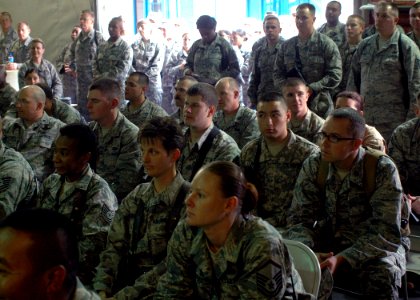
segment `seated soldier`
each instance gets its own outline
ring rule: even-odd
[[[323,124],[324,120],[308,108],[308,100],[310,96],[309,89],[308,87],[301,79],[292,77],[285,80],[282,87],[282,93],[284,98],[291,113],[291,118],[288,124],[288,128],[295,134],[300,136],[314,143],[317,143],[317,135],[320,131]]]
[[[15,89],[6,81],[7,73],[4,66],[0,65],[0,117],[4,117],[7,110],[12,102],[15,101],[16,93],[17,93]]]
[[[80,248],[80,259],[81,265],[79,276],[85,284],[90,284],[94,274],[95,268],[99,261],[99,254],[105,247],[108,230],[118,205],[116,197],[109,187],[106,181],[92,171],[89,162],[95,168],[97,146],[96,137],[92,131],[87,125],[77,124],[64,125],[60,130],[60,135],[55,142],[54,155],[53,159],[56,172],[45,179],[38,195],[38,206],[58,211],[69,218],[75,226]]]
[[[166,112],[163,108],[146,97],[147,92],[149,87],[149,79],[147,75],[141,72],[132,72],[128,77],[125,83],[125,99],[129,101],[126,106],[121,109],[121,113],[129,120],[134,124],[140,128],[145,122],[154,117],[159,116],[167,116]]]
[[[223,130],[233,138],[241,149],[250,141],[256,138],[260,135],[258,128],[255,111],[247,107],[240,105],[240,87],[236,79],[229,77],[223,77],[215,85],[218,98],[218,110],[215,114],[213,119],[215,126]]]
[[[405,252],[401,242],[400,224],[401,218],[400,209],[402,189],[396,166],[391,159],[379,151],[367,150],[361,147],[365,129],[365,120],[355,110],[348,108],[341,108],[333,111],[324,123],[321,134],[321,152],[308,158],[303,165],[296,183],[293,196],[292,208],[288,217],[288,231],[284,234],[285,238],[301,241],[317,252],[321,268],[334,275],[334,283],[358,285],[365,299],[399,299],[398,288],[401,284],[401,278],[405,271]]]
[[[2,120],[0,116],[0,220],[17,209],[23,207],[32,206],[32,200],[36,193],[37,185],[34,173],[31,167],[21,154],[13,149],[6,147],[1,140],[2,136]]]
[[[35,85],[26,86],[20,90],[17,97],[16,106],[18,118],[10,121],[5,125],[3,141],[6,145],[13,148],[21,153],[29,163],[33,169],[37,180],[41,182],[54,171],[53,158],[54,141],[59,134],[59,129],[66,124],[58,120],[47,115],[44,111],[45,101],[45,94],[41,88]]]
[[[76,275],[79,264],[79,248],[73,225],[65,216],[53,211],[42,209],[15,211],[0,222],[0,268],[2,272],[0,288],[0,297],[4,299],[22,299],[43,300],[47,299],[62,300],[100,300],[99,296],[87,290]]]
[[[188,127],[185,125],[184,120],[183,113],[184,105],[186,100],[187,94],[188,89],[193,85],[198,82],[194,77],[186,75],[177,80],[177,81],[174,88],[175,92],[174,97],[175,106],[178,108],[174,113],[170,115],[172,118],[176,119],[183,129],[185,131]]]
[[[291,112],[288,108],[285,100],[280,93],[274,92],[270,92],[260,97],[257,104],[257,118],[261,137],[250,142],[243,149],[241,153],[241,165],[244,170],[248,180],[258,187],[259,201],[257,207],[257,214],[279,230],[283,230],[286,226],[286,218],[289,212],[294,185],[298,174],[305,159],[310,155],[319,151],[316,145],[301,137],[293,133],[287,126],[291,116]]]
[[[107,181],[120,202],[137,184],[140,167],[139,159],[140,155],[140,149],[137,141],[138,127],[129,121],[123,114],[119,112],[119,107],[121,95],[121,88],[118,81],[107,78],[103,78],[94,82],[89,88],[87,107],[91,121],[89,125],[96,135],[98,140],[98,150],[97,167],[96,172]]]
[[[61,121],[66,124],[77,123],[86,123],[84,119],[76,109],[70,105],[60,100],[61,99],[54,98],[51,88],[47,84],[43,83],[37,83],[36,85],[40,87],[44,92],[46,96],[46,101],[44,109],[46,113],[50,116],[60,120]]]
[[[154,295],[158,279],[165,271],[165,261],[167,243],[184,207],[184,199],[189,189],[189,185],[176,169],[176,164],[184,144],[184,137],[181,129],[175,120],[169,117],[156,117],[146,122],[140,131],[139,140],[143,154],[142,158],[145,169],[153,181],[138,185],[122,202],[115,216],[109,232],[107,246],[102,253],[94,283],[94,288],[98,291],[102,298],[113,296],[113,299],[144,299]]]
[[[335,104],[335,109],[339,108],[348,107],[356,110],[361,116],[365,115],[363,110],[364,106],[364,102],[362,98],[358,93],[350,91],[344,91],[337,94]],[[365,132],[362,145],[370,147],[381,151],[386,153],[386,143],[384,139],[381,134],[377,131],[375,127],[365,124]]]

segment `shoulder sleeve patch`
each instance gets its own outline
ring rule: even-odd
[[[280,265],[272,260],[269,260],[262,265],[258,271],[257,269],[256,278],[256,283],[258,291],[265,295],[265,296],[269,298],[273,298],[277,296],[281,291],[283,287],[283,278],[282,269]]]

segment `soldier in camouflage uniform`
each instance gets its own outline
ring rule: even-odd
[[[337,94],[335,108],[340,108],[347,107],[351,108],[355,110],[362,116],[364,115],[364,103],[362,97],[358,93],[349,91],[344,91]],[[384,139],[381,134],[377,131],[375,127],[366,124],[365,128],[365,132],[362,145],[381,151],[385,153],[386,151],[386,143]]]
[[[0,15],[0,21],[2,33],[2,38],[0,38],[0,64],[6,64],[8,61],[8,57],[10,50],[10,48],[14,41],[18,40],[18,36],[12,25],[12,18],[10,13],[8,12],[2,12]]]
[[[159,277],[166,271],[165,262],[167,243],[184,209],[184,199],[190,186],[176,169],[176,164],[184,144],[184,139],[182,131],[178,124],[170,117],[156,117],[145,123],[140,132],[139,139],[143,153],[142,158],[146,171],[153,181],[138,185],[123,201],[117,212],[109,232],[107,247],[102,253],[94,284],[94,288],[103,296],[109,296],[114,295],[114,299],[148,299],[153,297]]]
[[[81,31],[80,26],[73,26],[71,33],[71,37],[72,41],[65,46],[61,52],[60,56],[56,59],[56,67],[60,74],[63,86],[63,97],[69,97],[71,102],[71,103],[78,104],[77,97],[77,85],[76,72],[70,68],[65,66],[71,63],[71,48],[73,43],[78,37]]]
[[[25,76],[27,71],[32,69],[36,70],[38,74],[53,91],[54,97],[61,98],[62,96],[62,83],[57,71],[52,63],[45,59],[43,57],[45,51],[45,47],[44,42],[40,39],[33,39],[30,46],[31,52],[31,59],[22,64],[19,70],[18,77],[20,89],[25,86]]]
[[[177,80],[174,89],[175,90],[174,99],[175,104],[178,109],[172,114],[170,116],[175,119],[179,123],[185,133],[188,127],[185,123],[183,114],[184,106],[186,100],[187,94],[188,89],[196,83],[198,82],[194,77],[186,75]]]
[[[291,118],[288,124],[288,128],[292,130],[296,134],[316,144],[318,140],[318,135],[324,122],[324,120],[309,109],[307,103],[310,96],[308,87],[306,85],[301,79],[292,77],[286,80],[283,85],[282,90],[283,97],[285,98],[288,108],[291,113]]]
[[[19,69],[22,64],[23,63],[30,59],[30,44],[33,38],[30,35],[31,30],[29,26],[26,22],[19,22],[17,28],[18,38],[11,46],[9,52],[13,52],[14,62],[7,64],[7,70],[14,70]]]
[[[126,106],[121,109],[121,113],[129,120],[134,124],[140,128],[147,121],[157,116],[162,117],[167,115],[166,111],[162,107],[155,103],[150,100],[146,95],[150,84],[148,76],[144,73],[140,72],[134,72],[129,75],[126,81],[125,86],[125,99],[129,101]]]
[[[412,210],[418,215],[420,215],[420,133],[420,94],[417,98],[416,108],[416,113],[417,117],[402,124],[395,129],[391,137],[389,144],[388,153],[395,163],[397,165],[401,179],[402,184],[405,192],[412,202]]]
[[[338,21],[341,14],[341,3],[337,1],[330,1],[327,5],[325,13],[325,17],[328,23],[324,23],[321,27],[317,29],[317,31],[326,35],[332,39],[340,49],[343,46],[346,40],[345,29],[346,31],[346,25]]]
[[[66,124],[77,123],[86,123],[82,116],[80,114],[75,108],[60,100],[54,98],[51,89],[44,83],[37,83],[36,85],[40,87],[44,92],[46,96],[46,101],[44,109],[46,113],[50,116],[55,118],[61,121]]]
[[[196,24],[202,38],[194,42],[189,51],[184,71],[184,75],[190,75],[196,77],[198,81],[205,82],[214,85],[221,77],[232,77],[236,79],[240,74],[240,70],[238,60],[235,52],[230,43],[216,33],[216,27],[217,23],[215,19],[207,15],[203,15],[198,18]]]
[[[420,23],[418,19],[419,19],[420,15],[420,2],[416,2],[410,9],[409,14],[409,21],[412,28],[412,32],[407,33],[407,36],[411,38],[417,45],[419,48],[420,46]]]
[[[408,118],[412,117],[412,107],[420,90],[420,54],[419,49],[415,43],[405,35],[400,33],[395,27],[398,20],[398,8],[394,3],[379,2],[375,8],[375,13],[380,17],[374,18],[378,33],[361,41],[353,57],[350,75],[346,89],[359,92],[364,99],[365,103],[364,115],[367,123],[376,127],[383,136],[387,142],[394,129]]]
[[[0,116],[0,219],[3,219],[7,215],[14,211],[18,208],[31,206],[32,202],[31,201],[34,195],[36,194],[37,184],[33,170],[29,164],[19,152],[5,146],[1,140],[2,134],[2,120]]]
[[[88,111],[86,107],[87,103],[87,96],[89,88],[93,80],[93,70],[92,66],[97,53],[98,46],[105,42],[102,34],[94,29],[94,19],[95,17],[94,12],[87,10],[82,10],[80,17],[80,26],[82,30],[78,37],[71,47],[70,62],[64,65],[65,69],[65,72],[75,71],[77,75],[78,95],[77,99],[78,101],[78,109],[86,120],[90,120]]]
[[[103,78],[94,82],[89,89],[87,106],[92,120],[88,126],[94,130],[98,140],[98,154],[96,172],[107,181],[120,202],[137,184],[140,167],[140,150],[137,142],[138,128],[119,112],[121,90],[118,81],[107,78]]]
[[[157,292],[154,299],[288,299],[292,299],[291,277],[293,276],[296,292],[302,292],[302,284],[280,235],[276,229],[266,222],[249,214],[257,202],[256,188],[247,182],[239,167],[232,163],[219,161],[207,165],[199,171],[192,182],[191,191],[186,200],[186,218],[179,222],[169,242],[166,273],[159,280]]]
[[[38,195],[38,207],[54,210],[68,217],[75,226],[79,243],[81,268],[78,275],[85,284],[90,284],[93,278],[96,267],[99,261],[99,253],[105,248],[108,231],[118,205],[117,198],[108,186],[107,182],[94,172],[88,164],[93,161],[94,168],[96,156],[96,136],[87,125],[77,124],[72,124],[60,128],[60,135],[55,142],[54,155],[53,159],[56,172],[45,179]]]
[[[311,4],[305,3],[299,5],[296,10],[296,25],[299,31],[298,36],[291,38],[285,42],[278,53],[274,70],[274,86],[281,87],[284,81],[289,77],[299,77],[304,80],[310,89],[311,97],[309,104],[309,108],[318,115],[324,118],[333,108],[333,104],[330,92],[340,83],[342,76],[342,64],[340,54],[337,45],[330,38],[323,34],[319,33],[314,29],[315,13],[315,7]]]
[[[215,126],[212,121],[217,107],[217,96],[215,88],[211,85],[206,83],[197,83],[188,89],[187,96],[184,107],[184,121],[188,128],[185,134],[186,144],[182,151],[182,155],[178,163],[178,168],[183,176],[190,182],[198,170],[204,165],[213,161],[233,161],[239,163],[239,157],[240,151],[235,140],[226,133]]]
[[[236,142],[239,148],[241,149],[250,141],[259,137],[260,133],[258,127],[255,111],[247,107],[240,105],[240,88],[238,83],[234,78],[228,77],[224,77],[218,81],[215,87],[219,101],[218,104],[218,110],[215,114],[213,120],[214,124],[232,137]]]
[[[250,62],[252,71],[249,84],[248,95],[252,106],[255,107],[257,103],[258,97],[265,93],[276,90],[273,80],[273,71],[277,54],[280,50],[281,46],[284,41],[280,36],[281,31],[280,22],[277,16],[269,14],[264,18],[263,29],[266,36],[253,45],[252,49]]]
[[[162,105],[162,88],[161,75],[160,75],[163,66],[165,49],[160,41],[153,39],[152,34],[152,25],[149,20],[143,19],[137,23],[137,28],[140,35],[140,39],[136,40],[131,46],[133,50],[133,67],[135,71],[145,73],[149,78],[150,84],[146,94],[150,100],[160,106]]]
[[[289,212],[292,197],[293,189],[296,179],[304,160],[311,154],[319,151],[317,146],[305,139],[294,134],[287,126],[291,114],[283,97],[279,93],[271,92],[260,97],[257,107],[257,117],[259,128],[261,133],[261,137],[250,142],[242,149],[241,156],[241,165],[248,180],[257,186],[259,197],[258,206],[256,211],[257,215],[266,220],[272,225],[281,231],[286,227],[286,218]]]
[[[32,167],[35,173],[37,180],[41,182],[54,171],[53,161],[52,161],[54,145],[54,141],[59,134],[59,129],[66,124],[58,120],[49,116],[44,112],[45,100],[45,94],[42,89],[35,85],[31,85],[25,87],[19,91],[16,103],[16,107],[19,117],[7,123],[4,129],[4,133],[3,142],[8,146],[18,151],[22,154]]]
[[[100,300],[99,296],[85,288],[77,276],[79,261],[78,244],[73,225],[66,217],[54,211],[42,209],[16,211],[0,222],[0,250],[2,261],[2,269],[5,274],[2,278],[2,284],[0,288],[0,294],[7,299],[44,299],[67,300]]]
[[[397,286],[401,286],[401,277],[405,272],[405,252],[401,242],[400,226],[401,218],[400,210],[402,195],[402,189],[397,169],[391,159],[384,155],[377,158],[373,190],[367,192],[363,177],[366,151],[361,147],[365,128],[365,121],[354,109],[342,108],[333,111],[324,124],[322,131],[321,152],[308,158],[303,165],[295,186],[292,205],[288,221],[289,228],[284,237],[303,242],[317,252],[321,269],[327,269],[334,275],[334,284],[342,282],[359,285],[365,299],[399,299]],[[321,167],[326,171],[325,178],[319,179]]]
[[[115,17],[110,21],[108,29],[110,36],[107,42],[99,45],[96,58],[94,59],[93,66],[93,74],[94,78],[107,77],[115,79],[120,82],[121,87],[124,87],[124,83],[132,64],[133,57],[133,53],[132,49],[122,37],[124,33],[123,21],[121,17]]]
[[[9,107],[10,103],[11,103],[15,100],[16,96],[16,90],[6,82],[7,73],[4,67],[5,66],[0,66],[0,117],[4,117],[5,114]]]

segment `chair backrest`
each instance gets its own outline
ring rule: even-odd
[[[310,293],[317,298],[320,285],[321,277],[321,272],[318,260],[315,253],[307,246],[300,242],[291,240],[283,239],[284,242],[293,260],[294,265],[299,274],[300,275],[306,292]]]

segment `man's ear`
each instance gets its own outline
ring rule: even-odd
[[[353,150],[355,150],[359,149],[359,147],[363,145],[363,139],[355,139],[353,142]]]
[[[45,285],[47,289],[48,294],[53,295],[62,291],[63,287],[67,274],[67,272],[64,266],[60,265],[52,267],[45,272],[43,280],[45,281]]]
[[[173,161],[175,162],[180,158],[181,154],[181,150],[179,148],[175,148],[177,149],[172,150],[170,155],[171,155]]]
[[[117,98],[113,98],[111,101],[111,108],[117,108],[119,105],[119,100]]]
[[[216,108],[214,105],[211,105],[210,104],[209,109],[208,117],[213,116],[215,114]]]

